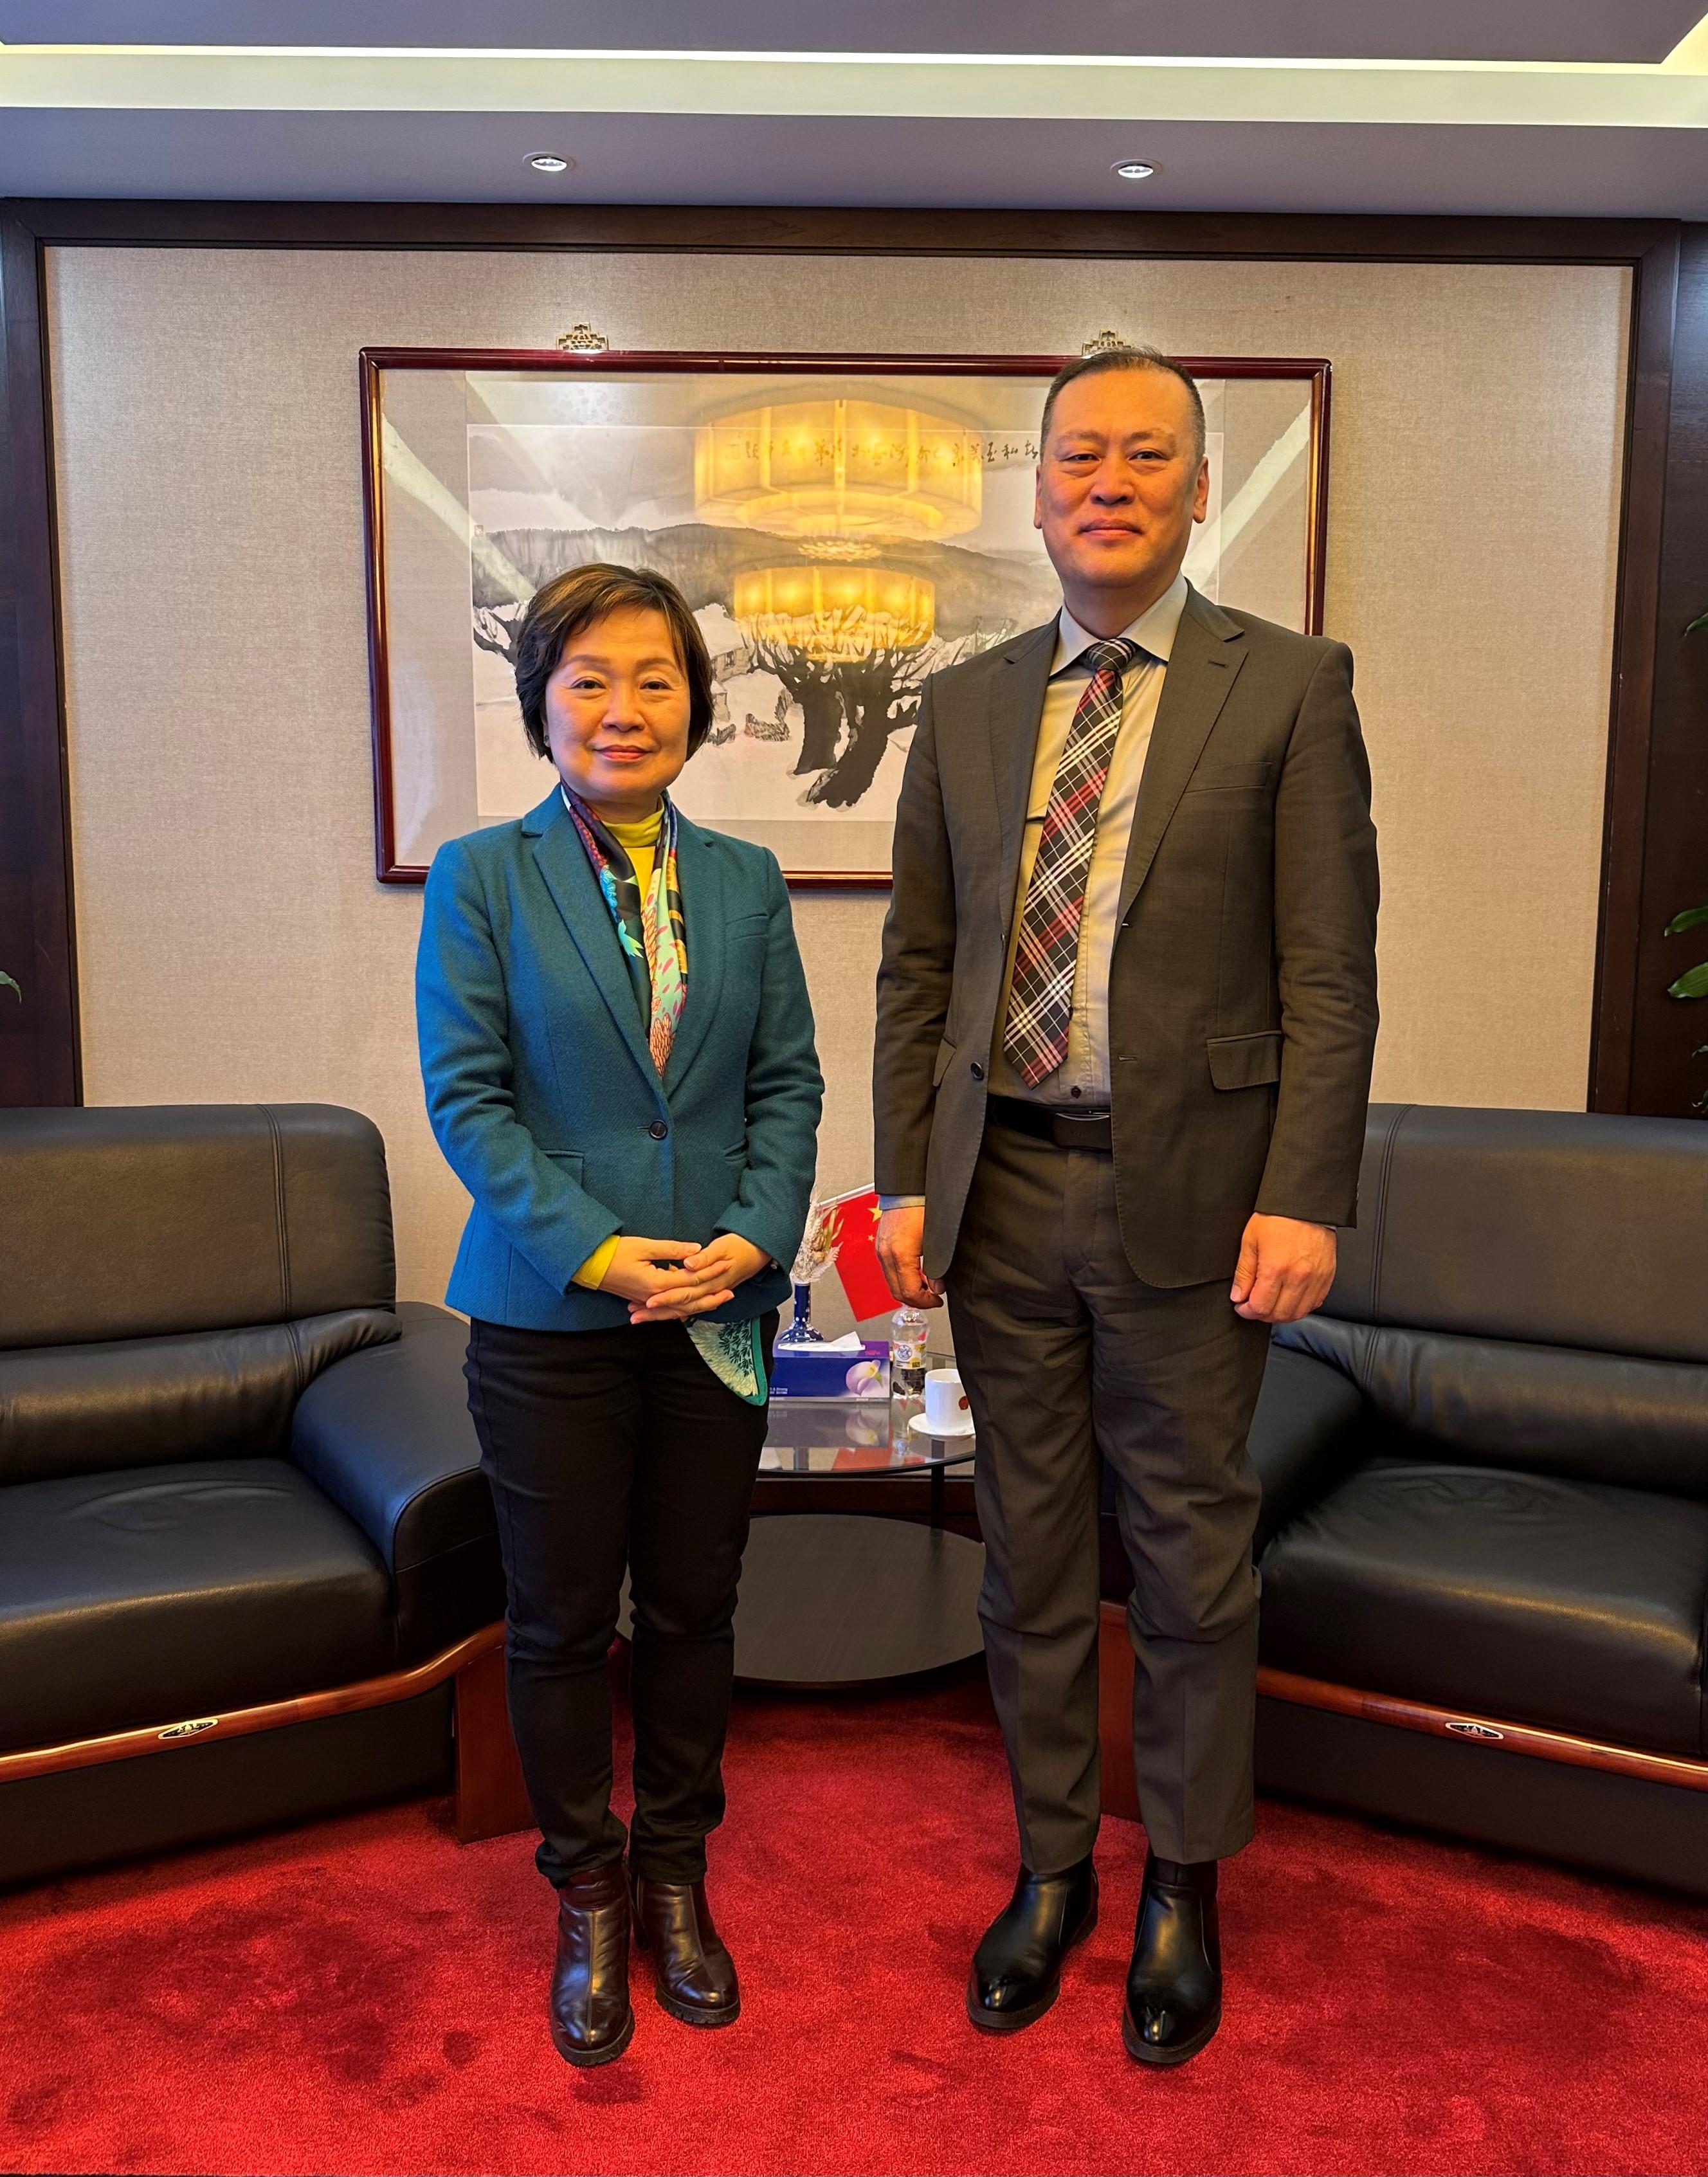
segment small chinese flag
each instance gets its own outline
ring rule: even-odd
[[[879,1212],[877,1192],[870,1189],[838,1198],[835,1204],[837,1252],[834,1267],[857,1323],[888,1312],[896,1305],[876,1252],[875,1236]]]

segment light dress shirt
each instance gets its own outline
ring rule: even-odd
[[[1003,1050],[1003,1039],[1023,911],[1056,772],[1074,715],[1092,677],[1084,653],[1101,639],[1084,630],[1063,606],[1035,751],[1004,976],[990,1065],[990,1093],[1069,1108],[1106,1110],[1111,1099],[1107,990],[1121,891],[1133,816],[1167,665],[1189,587],[1182,574],[1155,603],[1121,632],[1146,653],[1123,674],[1121,717],[1101,797],[1079,930],[1067,1053],[1060,1067],[1029,1088]]]
[[[1059,615],[1057,640],[1040,723],[1001,991],[989,1067],[989,1093],[1080,1110],[1106,1109],[1111,1099],[1107,990],[1121,891],[1132,821],[1165,672],[1187,595],[1188,583],[1182,573],[1149,609],[1121,631],[1148,653],[1123,674],[1121,717],[1101,798],[1078,936],[1067,1054],[1061,1066],[1034,1088],[1027,1086],[1001,1048],[1021,918],[1053,783],[1075,712],[1092,676],[1083,653],[1102,638],[1083,630],[1064,605]],[[921,1195],[880,1198],[882,1208],[920,1207]]]

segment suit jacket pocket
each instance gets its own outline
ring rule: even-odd
[[[1218,770],[1205,770],[1195,772],[1186,790],[1186,797],[1202,794],[1267,794],[1273,765],[1266,761],[1257,765]]]
[[[540,1152],[561,1169],[565,1176],[578,1185],[582,1181],[584,1165],[584,1154],[579,1151],[544,1149]]]
[[[1209,1039],[1207,1047],[1212,1083],[1218,1090],[1231,1090],[1276,1083],[1280,1077],[1282,1034],[1277,1029],[1253,1034]]]
[[[934,1090],[940,1085],[956,1054],[957,1045],[946,1038],[940,1041],[932,1071],[931,1081]]]

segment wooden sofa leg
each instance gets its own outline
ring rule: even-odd
[[[468,1843],[532,1826],[532,1818],[506,1707],[504,1652],[500,1645],[488,1648],[457,1672],[455,1683],[456,1754],[455,1830],[459,1841]]]
[[[1100,1606],[1099,1634],[1099,1714],[1101,1780],[1100,1801],[1102,1813],[1134,1820],[1141,1819],[1133,1769],[1132,1727],[1134,1663],[1124,1607],[1105,1601]]]

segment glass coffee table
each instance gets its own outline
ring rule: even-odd
[[[921,1401],[900,1398],[886,1400],[772,1399],[760,1472],[767,1479],[793,1476],[870,1480],[887,1475],[930,1477],[930,1525],[898,1517],[779,1512],[752,1521],[734,1623],[736,1677],[747,1683],[784,1686],[853,1685],[898,1678],[966,1660],[983,1647],[976,1607],[985,1556],[982,1546],[942,1526],[945,1473],[974,1457],[973,1438],[923,1436],[907,1426]]]
[[[974,1459],[972,1436],[939,1438],[916,1431],[909,1423],[923,1411],[923,1400],[914,1397],[868,1400],[772,1397],[760,1470],[763,1476],[929,1476],[930,1485],[930,1523],[941,1525],[947,1470]]]

